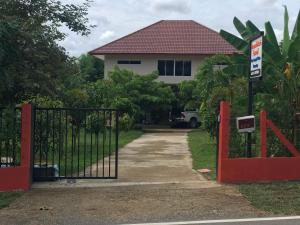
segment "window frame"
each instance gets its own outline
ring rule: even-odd
[[[120,65],[140,65],[142,63],[141,60],[117,60],[117,64]]]
[[[187,60],[169,59],[158,59],[157,62],[157,69],[159,76],[164,76],[185,77],[191,77],[192,75],[192,60]],[[173,74],[167,74],[167,62],[171,62],[169,61],[173,61]],[[177,64],[180,63],[182,64],[181,73],[182,74],[176,73],[179,71],[177,70],[176,72],[177,67],[176,64]],[[164,73],[160,73],[159,64],[161,64],[161,63],[165,64],[162,66],[164,67],[163,69]],[[189,64],[188,72],[186,75],[185,65],[188,64]]]

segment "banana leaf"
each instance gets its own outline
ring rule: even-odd
[[[298,36],[300,36],[300,9],[295,23],[295,24],[292,35],[291,39],[293,40]]]
[[[288,13],[287,8],[288,7],[284,6],[284,28],[283,41],[282,45],[283,55],[286,56],[288,55],[288,51],[290,43],[289,29],[288,27],[289,17]]]
[[[288,61],[290,62],[295,61],[299,61],[300,57],[300,36],[297,36],[291,43],[289,47],[288,54]]]
[[[240,34],[244,40],[249,40],[251,36],[251,32],[250,34],[249,32],[244,24],[236,17],[234,17],[233,22],[235,27]]]
[[[228,42],[232,45],[238,50],[247,54],[248,54],[248,43],[242,39],[237,37],[234,35],[226,31],[222,30],[221,29],[220,34],[227,42]]]

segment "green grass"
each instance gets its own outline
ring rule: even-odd
[[[16,199],[22,195],[22,193],[18,192],[0,192],[0,209],[8,206]]]
[[[257,208],[274,214],[295,215],[300,215],[300,182],[276,182],[274,183],[250,184],[244,184],[238,185],[240,192],[250,201],[253,206]]]
[[[269,212],[274,214],[293,215],[300,215],[300,182],[275,182],[273,183],[242,184],[236,185],[236,186],[240,191],[249,201],[255,207],[261,210]],[[216,142],[210,138],[207,132],[200,130],[194,130],[188,134],[188,141],[190,149],[192,154],[193,160],[193,168],[195,169],[208,168],[212,170],[212,172],[204,175],[210,179],[215,179],[216,173],[215,175],[216,146]]]
[[[190,150],[192,154],[193,162],[193,168],[196,170],[206,168],[210,169],[211,171],[210,173],[206,173],[203,175],[209,179],[216,179],[216,174],[215,170],[216,166],[216,140],[214,140],[210,137],[208,133],[200,129],[198,129],[190,132],[189,131],[188,138],[188,142]]]
[[[119,148],[121,148],[135,139],[136,139],[142,135],[143,133],[143,131],[139,130],[129,130],[131,131],[125,132],[124,131],[120,133],[119,142]]]
[[[72,144],[72,136],[71,132],[68,132],[68,142],[63,142],[61,149],[61,153],[59,156],[59,148],[58,143],[54,143],[54,147],[55,151],[52,151],[53,147],[52,141],[50,144],[48,153],[47,157],[44,153],[42,156],[42,163],[46,162],[46,157],[48,158],[47,161],[49,165],[56,164],[60,169],[60,175],[63,176],[72,174],[77,175],[90,165],[96,163],[100,160],[107,156],[108,156],[110,152],[112,156],[115,151],[115,136],[113,132],[111,134],[111,142],[109,142],[109,133],[108,131],[104,137],[102,133],[97,136],[96,134],[91,135],[90,133],[85,134],[82,130],[78,138],[78,135]],[[123,131],[119,133],[119,148],[121,148],[128,143],[142,135],[143,132],[139,130],[131,130],[127,132]],[[35,156],[35,164],[39,164],[40,160],[39,150]],[[103,139],[105,140],[103,143]]]

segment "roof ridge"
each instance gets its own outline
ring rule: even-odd
[[[211,28],[196,21],[192,20],[195,24],[199,25],[215,33],[219,34],[220,33],[216,31]]]
[[[219,32],[216,31],[194,20],[160,20],[156,22],[133,32],[97,48],[88,53],[92,55],[115,54],[141,54],[139,53],[148,54],[169,53],[192,54],[213,54],[218,53],[231,54],[237,50],[220,36]]]
[[[118,41],[133,35],[137,33],[138,32],[142,31],[148,28],[158,24],[166,20],[160,20],[156,22],[147,26],[137,30],[132,33],[126,35],[113,41],[106,44],[95,49],[88,52],[88,54],[93,54],[94,51],[96,51],[101,48],[106,47],[106,46],[114,43]]]

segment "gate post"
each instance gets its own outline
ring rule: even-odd
[[[31,186],[32,180],[32,142],[33,144],[32,137],[33,113],[33,109],[31,104],[24,104],[23,106],[22,104],[21,121],[21,168],[23,173],[19,179],[23,180],[22,181],[22,187],[21,189],[25,190],[29,190]]]
[[[219,133],[219,145],[218,164],[218,170],[217,181],[220,182],[222,181],[222,161],[227,158],[228,158],[229,149],[230,129],[230,107],[228,102],[224,101],[223,100],[220,104],[220,114]]]

